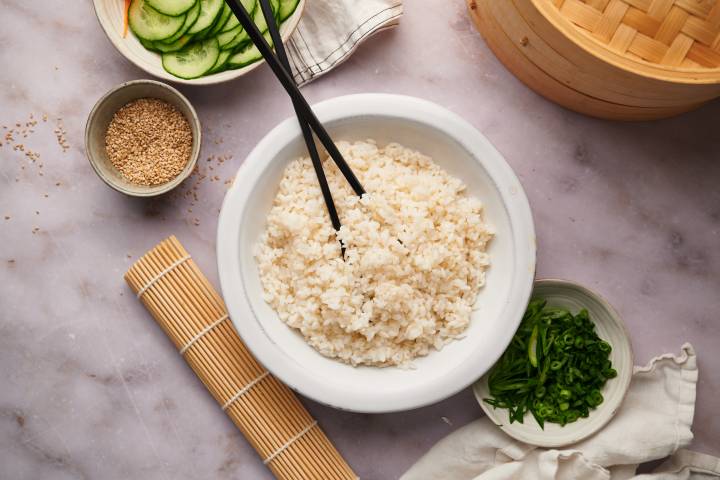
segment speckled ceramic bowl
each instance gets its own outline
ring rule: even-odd
[[[482,400],[490,396],[487,383],[487,374],[474,384],[473,388],[477,400],[488,417],[506,433],[512,437],[529,444],[545,447],[558,447],[575,443],[592,435],[605,426],[619,409],[629,387],[633,370],[633,353],[629,335],[623,322],[617,313],[607,301],[596,293],[578,284],[562,280],[549,279],[535,281],[532,298],[545,298],[549,306],[564,307],[576,314],[582,307],[587,309],[599,336],[613,347],[609,358],[618,373],[617,377],[608,381],[602,391],[604,401],[586,418],[582,418],[563,427],[558,424],[546,423],[544,430],[539,426],[530,413],[526,414],[523,423],[509,423],[507,409],[495,409]]]
[[[156,196],[170,191],[190,175],[197,161],[201,144],[201,129],[198,117],[190,102],[175,88],[155,80],[135,80],[114,87],[97,102],[90,113],[86,124],[85,135],[86,154],[90,163],[97,174],[107,185],[120,192],[131,196],[142,197]],[[131,183],[124,178],[107,157],[105,147],[105,134],[115,112],[127,103],[140,98],[156,98],[174,105],[187,119],[192,130],[193,142],[190,159],[181,173],[169,182],[154,186],[144,186]]]

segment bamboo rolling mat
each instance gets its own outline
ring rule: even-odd
[[[223,301],[177,239],[173,236],[163,241],[136,262],[125,275],[126,281],[221,407],[241,431],[276,477],[281,480],[348,479],[358,478],[292,391],[265,370],[250,353],[233,328]]]

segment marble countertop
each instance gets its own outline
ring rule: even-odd
[[[95,20],[90,0],[71,2],[30,2],[3,0],[0,27],[0,124],[16,130],[14,144],[0,137],[0,429],[0,477],[11,479],[111,479],[271,478],[248,444],[215,404],[123,282],[122,275],[135,260],[165,236],[176,234],[217,286],[214,245],[217,216],[227,185],[251,148],[269,129],[291,114],[290,105],[266,67],[232,83],[206,88],[180,88],[194,103],[204,127],[202,172],[172,196],[150,201],[127,198],[109,189],[98,179],[85,159],[82,139],[86,116],[97,98],[117,83],[147,76],[116,53]],[[369,40],[345,65],[303,89],[310,102],[355,92],[398,92],[428,99],[459,113],[491,140],[522,179],[535,214],[539,252],[538,276],[574,279],[603,293],[627,321],[638,363],[664,352],[677,352],[685,340],[696,346],[700,366],[693,450],[720,455],[720,417],[715,413],[720,392],[720,155],[720,102],[675,119],[645,124],[614,123],[582,117],[545,101],[523,86],[499,64],[469,22],[463,1],[439,2],[409,0],[400,27]],[[406,413],[367,415],[343,413],[306,400],[307,405],[358,473],[367,480],[396,478],[441,437],[482,414],[469,389],[435,405]],[[11,147],[22,142],[25,152]]]

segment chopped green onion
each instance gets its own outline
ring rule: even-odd
[[[541,427],[547,422],[564,425],[589,416],[589,412],[603,402],[601,390],[607,380],[618,376],[609,358],[611,345],[597,336],[594,325],[585,309],[574,315],[566,309],[547,306],[545,300],[533,299],[528,306],[520,326],[508,348],[489,373],[488,384],[491,397],[483,400],[495,408],[507,409],[510,422],[523,422],[525,414],[530,413]]]

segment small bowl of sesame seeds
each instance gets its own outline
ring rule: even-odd
[[[112,89],[97,102],[89,114],[85,131],[85,144],[87,157],[98,176],[108,185],[119,192],[132,196],[149,197],[165,193],[173,189],[189,176],[196,164],[201,144],[201,128],[196,112],[188,100],[175,88],[155,80],[135,80],[120,85]]]

